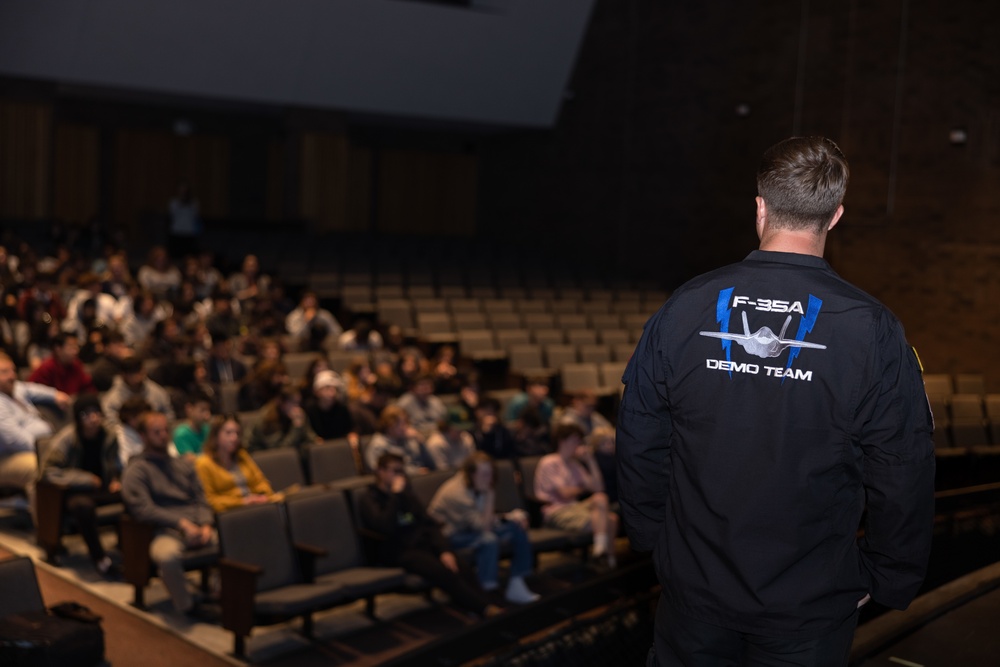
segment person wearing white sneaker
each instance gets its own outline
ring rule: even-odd
[[[495,489],[496,471],[492,458],[484,452],[476,452],[468,458],[460,471],[440,487],[428,507],[429,514],[443,525],[443,531],[454,550],[473,548],[477,566],[477,572],[482,588],[488,591],[498,589],[498,562],[503,544],[510,544],[512,551],[509,581],[505,593],[506,601],[517,604],[526,604],[536,601],[540,596],[529,589],[524,579],[532,570],[533,556],[531,546],[526,534],[527,516],[522,510],[501,515],[495,514]]]
[[[610,569],[615,568],[614,541],[618,528],[618,516],[609,509],[608,495],[604,492],[603,480],[591,447],[584,443],[584,430],[574,421],[560,421],[552,431],[551,439],[558,451],[541,458],[536,469],[534,481],[534,492],[537,498],[544,503],[542,510],[545,526],[572,531],[591,531],[593,535],[592,554],[598,567]]]

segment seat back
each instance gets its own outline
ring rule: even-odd
[[[292,448],[278,448],[253,452],[252,457],[275,491],[281,491],[295,485],[304,486],[306,481],[298,451]]]
[[[494,463],[496,469],[495,498],[495,511],[505,513],[517,509],[524,509],[524,503],[518,485],[514,467],[510,460],[499,460]]]
[[[576,345],[557,344],[545,345],[546,367],[558,370],[569,364],[575,364],[578,360]]]
[[[309,365],[320,355],[315,352],[297,352],[285,354],[282,359],[290,379],[295,382],[305,377],[306,371]]]
[[[528,369],[543,367],[542,354],[542,349],[539,345],[529,344],[527,345],[511,345],[508,351],[509,359],[510,369],[515,372]]]
[[[928,373],[923,375],[926,393],[930,396],[950,396],[953,392],[951,376],[947,374],[932,374]]]
[[[533,456],[529,457],[522,457],[520,460],[520,466],[522,478],[521,488],[523,497],[527,499],[531,498],[535,498],[534,487],[534,482],[535,474],[538,464],[542,457],[540,456]]]
[[[422,475],[414,475],[410,477],[410,484],[414,494],[420,502],[422,506],[426,508],[437,491],[443,483],[456,474],[456,470],[435,470]]]
[[[952,419],[955,421],[981,421],[983,418],[983,400],[981,395],[977,394],[953,394],[950,402]]]
[[[983,374],[955,374],[955,394],[976,394],[981,395],[985,394],[985,380]]]
[[[310,480],[311,484],[324,484],[358,475],[353,450],[347,438],[340,438],[309,446],[307,450],[307,457],[309,462]]]
[[[583,391],[596,391],[602,386],[599,377],[597,364],[593,363],[573,363],[563,365],[561,369],[561,375],[563,391],[569,393]]]
[[[262,568],[262,572],[256,581],[257,593],[301,582],[301,575],[288,534],[285,515],[285,505],[281,503],[269,503],[260,505],[240,507],[217,515],[217,524],[221,556]]]
[[[241,384],[237,382],[225,382],[220,385],[219,390],[219,407],[221,414],[229,414],[238,412],[239,408],[238,396]]]
[[[602,386],[609,387],[623,387],[622,379],[627,365],[627,362],[606,362],[599,364],[600,375]]]
[[[594,363],[603,364],[611,361],[611,355],[609,345],[603,344],[582,344],[578,346],[580,361],[584,363]]]
[[[301,494],[291,497],[286,504],[290,531],[293,542],[303,543],[322,548],[327,553],[315,560],[315,574],[320,575],[364,564],[364,555],[355,529],[350,507],[345,493],[340,491],[330,491],[314,494]]]
[[[33,562],[30,557],[23,556],[0,561],[0,589],[3,593],[0,597],[0,617],[15,613],[30,611],[41,611],[45,608]]]

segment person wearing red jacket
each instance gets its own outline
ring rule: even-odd
[[[79,351],[79,342],[74,334],[62,332],[53,339],[53,354],[29,375],[29,381],[53,387],[71,396],[97,391],[89,374],[78,357]]]

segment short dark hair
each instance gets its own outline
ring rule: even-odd
[[[143,371],[143,360],[138,354],[130,357],[123,359],[120,364],[121,373],[124,375],[133,374]]]
[[[846,158],[834,142],[824,137],[792,137],[773,145],[763,154],[757,173],[758,194],[767,206],[769,222],[778,228],[820,231],[830,222],[844,198],[849,178],[849,168]]]
[[[477,466],[482,463],[486,463],[490,464],[492,473],[492,485],[496,485],[498,474],[496,465],[492,457],[486,452],[478,450],[467,457],[463,463],[461,468],[466,486],[472,488]]]
[[[391,452],[385,452],[379,456],[377,462],[377,469],[385,469],[389,464],[393,463],[404,464],[405,462],[401,455]]]
[[[151,410],[150,404],[141,396],[131,396],[123,402],[118,411],[118,417],[121,422],[128,423],[137,416]]]
[[[76,339],[76,334],[68,332],[62,331],[52,338],[52,346],[61,348],[64,347],[67,341]]]
[[[574,435],[578,435],[582,441],[585,437],[585,432],[577,423],[568,421],[560,421],[553,429],[551,433],[551,442],[556,446]]]

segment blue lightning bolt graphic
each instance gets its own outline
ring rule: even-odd
[[[795,340],[802,341],[807,334],[811,332],[815,325],[819,313],[822,306],[822,300],[810,294],[806,314],[800,321],[799,327],[795,336]],[[790,348],[788,361],[785,369],[790,368],[793,362],[797,357],[802,348],[794,347]]]
[[[726,289],[720,290],[717,303],[716,312],[716,320],[720,326],[720,332],[725,333],[729,333],[729,327],[730,317],[732,310],[729,306],[734,287],[731,287]],[[726,354],[726,360],[731,361],[731,340],[721,340],[721,344]],[[731,369],[728,374],[732,377]]]

